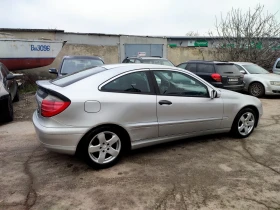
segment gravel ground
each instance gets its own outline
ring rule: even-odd
[[[27,94],[22,97],[20,102],[14,104],[15,110],[15,121],[11,123],[0,126],[0,209],[120,209],[222,209],[280,209],[280,128],[280,119],[279,98],[263,98],[264,114],[258,127],[248,139],[234,139],[226,134],[194,138],[156,146],[133,151],[112,168],[97,171],[90,168],[82,161],[73,156],[63,155],[50,152],[41,147],[37,140],[31,120],[32,113],[36,108],[34,94]]]

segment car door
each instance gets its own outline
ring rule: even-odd
[[[158,94],[157,97],[157,114],[159,126],[159,137],[174,135],[179,135],[196,132],[201,132],[209,130],[214,130],[220,128],[221,121],[223,116],[223,100],[220,98],[211,99],[209,96],[209,88],[201,81],[187,74],[173,70],[152,70]]]
[[[112,123],[112,115],[109,114],[112,112],[112,104],[115,104],[114,109],[114,122],[126,128],[130,135],[132,141],[154,138],[158,137],[158,125],[156,113],[156,95],[154,90],[154,86],[151,83],[150,71],[141,69],[133,72],[125,73],[113,79],[106,84],[101,87],[102,97],[107,100],[102,102],[102,110],[105,112],[103,120],[106,120],[106,116]]]

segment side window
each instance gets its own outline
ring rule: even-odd
[[[192,63],[188,63],[190,64],[187,64],[186,69],[191,72],[194,73],[196,72],[196,64]]]
[[[134,58],[130,58],[129,60],[128,58],[128,63],[134,63],[135,59]]]
[[[135,59],[135,63],[141,63],[141,61],[137,59]]]
[[[238,69],[239,70],[244,70],[241,66],[234,64]]]
[[[210,73],[214,73],[214,66],[211,64],[197,64],[197,72]]]
[[[240,72],[241,70],[245,72],[245,73],[242,74],[247,74],[246,71],[240,66],[235,64],[234,63],[235,67],[237,67]]]
[[[148,80],[148,77],[146,72],[136,72],[128,74],[127,74],[116,79],[107,84],[100,89],[104,91],[114,92],[118,92],[137,93],[149,93],[151,92]]]
[[[277,65],[276,63],[276,68],[279,68],[280,70],[280,61],[278,61]]]
[[[187,63],[183,63],[177,66],[179,68],[186,69]]]
[[[161,95],[179,96],[194,97],[209,97],[208,90],[206,86],[202,83],[196,79],[188,75],[179,72],[169,71],[153,71],[154,74],[158,85],[159,91]]]

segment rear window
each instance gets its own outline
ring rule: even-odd
[[[72,59],[64,59],[61,70],[61,73],[62,75],[69,74],[86,69],[103,65],[104,64],[102,60],[96,59],[79,59],[76,58]]]
[[[62,77],[52,80],[51,83],[58,86],[63,87],[70,85],[85,78],[101,72],[106,70],[105,68],[101,67],[94,67],[96,68],[92,68],[81,71],[66,75]]]
[[[222,74],[236,74],[240,75],[241,74],[238,68],[233,64],[215,64],[215,66],[217,73]]]

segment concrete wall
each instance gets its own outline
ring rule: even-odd
[[[167,40],[166,38],[154,37],[147,37],[129,36],[120,36],[120,50],[121,54],[119,62],[123,61],[125,58],[125,44],[162,44],[163,46],[163,57],[166,58],[167,56]]]
[[[185,61],[192,60],[215,60],[215,53],[214,49],[204,48],[186,47],[178,47],[172,48],[168,47],[167,49],[168,53],[168,57],[167,58],[176,65],[177,65]]]
[[[88,45],[107,46],[115,46],[119,45],[120,39],[118,35],[105,35],[107,36],[101,35],[84,34],[68,33],[57,33],[55,37],[56,40],[63,41],[67,41],[68,44],[84,44]]]

